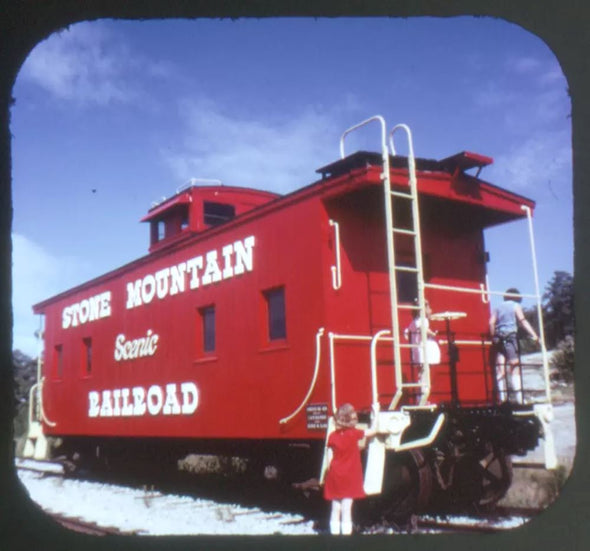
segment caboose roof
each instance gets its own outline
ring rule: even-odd
[[[471,152],[464,151],[440,160],[415,158],[419,195],[448,202],[463,207],[464,214],[473,216],[481,227],[485,228],[524,217],[525,213],[520,206],[525,205],[533,210],[535,204],[532,200],[492,184],[479,178],[480,171],[493,162],[493,158]],[[380,153],[359,151],[317,170],[325,183],[348,180],[367,181],[372,180],[376,183],[381,183],[380,175],[383,161]],[[408,158],[404,156],[389,156],[392,179],[390,183],[394,186],[408,186]],[[465,172],[473,168],[479,169],[475,175]],[[351,189],[350,181],[345,187]]]
[[[317,173],[321,174],[323,179],[334,177],[347,173],[355,169],[364,168],[371,166],[377,166],[382,164],[382,156],[380,153],[364,151],[359,151],[354,153],[327,165],[316,170]],[[441,169],[439,161],[430,159],[416,158],[416,169],[419,171],[429,171]],[[390,168],[407,168],[407,158],[402,156],[390,156]]]
[[[415,159],[416,171],[438,171],[454,173],[458,170],[462,172],[477,167],[480,169],[493,163],[493,158],[471,152],[464,151],[440,160],[420,158]],[[337,176],[355,169],[382,164],[382,158],[381,154],[375,152],[359,151],[346,157],[316,170],[324,178]],[[389,157],[390,168],[407,168],[408,164],[407,157],[396,155]]]
[[[139,221],[146,222],[159,218],[162,214],[170,211],[171,209],[195,202],[199,200],[227,200],[239,206],[238,213],[240,214],[256,206],[268,202],[280,196],[272,192],[250,188],[224,185],[220,182],[216,185],[207,184],[209,185],[193,184],[184,188],[177,190],[176,194],[168,198],[164,198],[159,202],[151,207],[148,213]]]
[[[164,199],[162,202],[155,205],[149,210],[148,214],[141,219],[141,222],[148,221],[156,218],[164,212],[168,211],[172,208],[191,203],[192,199],[190,192],[185,191],[169,199]]]

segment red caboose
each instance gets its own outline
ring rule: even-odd
[[[43,358],[38,393],[43,435],[61,437],[61,453],[111,456],[165,448],[179,453],[208,452],[255,455],[265,463],[289,462],[298,450],[298,475],[317,474],[331,413],[341,402],[353,402],[365,423],[371,410],[379,417],[379,435],[371,446],[367,464],[367,489],[372,494],[387,489],[390,469],[410,468],[421,475],[408,491],[412,508],[426,505],[437,492],[423,477],[456,480],[437,491],[456,499],[461,477],[452,475],[459,459],[473,465],[491,454],[500,469],[496,486],[490,490],[483,474],[465,499],[477,502],[498,499],[510,484],[508,455],[533,448],[548,429],[539,405],[498,404],[486,333],[490,313],[483,229],[529,215],[534,203],[466,173],[468,169],[485,167],[492,159],[466,152],[438,161],[413,158],[411,143],[409,157],[379,153],[358,152],[318,170],[322,179],[287,195],[195,181],[152,208],[143,219],[150,227],[149,255],[33,306],[45,321]],[[423,320],[427,299],[435,312],[430,326],[439,330],[440,363],[423,365],[422,380],[411,359],[414,348],[402,335],[414,315]]]

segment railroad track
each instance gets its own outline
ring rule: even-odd
[[[359,532],[367,534],[380,534],[408,532],[413,534],[430,533],[492,533],[509,530],[525,523],[539,512],[535,510],[499,507],[494,512],[480,515],[461,515],[457,514],[441,515],[415,515],[407,525],[401,526],[384,523],[359,525]],[[211,504],[197,505],[206,509],[212,507],[219,513],[227,513],[217,520],[228,522],[236,517],[247,514],[251,515],[272,514],[278,518],[285,513],[285,507],[290,501],[273,500],[273,507],[243,511],[239,506],[234,512],[233,499],[229,501],[222,496],[206,491],[208,499],[212,500]],[[118,535],[141,534],[143,530],[126,531],[110,526],[105,527],[72,515],[54,513],[46,510],[47,514],[64,527],[76,531],[93,535]],[[68,477],[61,463],[17,461],[16,465],[18,469],[37,473],[42,477]],[[179,496],[178,488],[157,491],[151,486],[144,486],[142,494],[133,499],[144,501],[147,510],[162,499],[168,499],[168,494]],[[325,528],[321,519],[323,513],[319,512],[320,518],[314,514],[310,516],[301,509],[302,519],[289,520],[288,524],[304,524],[312,520],[319,522],[319,533],[323,533]]]
[[[516,528],[524,524],[534,517],[540,511],[529,509],[501,507],[490,513],[478,515],[458,515],[438,516],[424,515],[415,517],[412,528],[414,532],[429,531],[461,533],[496,533]]]
[[[140,532],[134,531],[123,531],[114,527],[108,527],[100,526],[93,522],[89,522],[76,517],[70,517],[55,513],[47,512],[50,517],[64,527],[71,530],[85,534],[101,536],[108,535],[136,535]]]
[[[21,470],[33,472],[48,476],[63,476],[65,472],[64,465],[60,462],[23,459],[16,459],[15,465],[18,470]]]
[[[243,517],[252,518],[252,523],[261,525],[261,534],[265,533],[266,525],[274,527],[268,533],[311,533],[305,530],[310,519],[285,512],[279,507],[274,509],[241,503],[239,499],[227,499],[227,491],[217,495],[207,491],[205,497],[199,496],[197,491],[185,492],[177,485],[157,489],[157,485],[147,483],[139,485],[105,480],[101,477],[97,480],[85,474],[81,477],[69,473],[58,464],[41,461],[17,460],[15,464],[24,479],[33,482],[30,487],[35,489],[30,494],[32,500],[40,506],[44,513],[62,526],[70,530],[92,535],[146,535],[154,533],[154,526],[159,524],[154,534],[160,535],[159,530],[163,530],[162,535],[185,535],[207,533],[231,534],[236,532],[236,526],[244,525]],[[88,515],[83,511],[88,508],[88,495],[97,496],[96,492],[113,497],[113,505],[102,506],[108,497],[102,499]],[[76,507],[78,494],[82,499],[82,492],[86,492],[82,507]],[[53,491],[62,496],[54,502],[48,497]],[[179,523],[173,522],[174,511],[178,513]],[[72,494],[71,498],[64,502],[63,493]],[[43,499],[37,500],[35,495],[44,495]],[[119,514],[122,502],[125,509]],[[182,519],[191,519],[189,524]],[[297,530],[298,525],[302,527],[301,532]],[[178,527],[178,532],[170,531]],[[247,525],[244,533],[249,533]],[[166,514],[160,514],[166,508]],[[39,488],[44,489],[36,494]],[[194,532],[186,531],[194,528]]]
[[[101,526],[94,522],[88,521],[78,517],[70,516],[48,510],[44,510],[45,514],[64,527],[70,530],[91,535],[103,536],[104,535],[137,535],[138,531],[124,531],[115,527]],[[35,473],[44,478],[47,477],[64,478],[68,468],[60,462],[56,462],[33,460],[25,460],[17,459],[15,465],[18,470],[26,471]]]

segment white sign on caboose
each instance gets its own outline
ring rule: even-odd
[[[255,243],[255,236],[249,236],[217,249],[210,250],[203,254],[145,275],[132,281],[126,282],[126,308],[131,309],[151,302],[155,298],[161,299],[184,292],[188,289],[194,290],[253,270],[253,250]],[[111,291],[106,291],[64,307],[62,311],[62,328],[66,329],[112,316]]]
[[[126,308],[131,309],[151,302],[155,297],[159,299],[185,292],[187,288],[186,282],[188,278],[188,288],[192,290],[248,272],[253,270],[253,249],[255,242],[254,236],[250,236],[242,240],[238,240],[221,248],[221,254],[215,249],[187,260],[146,275],[126,284],[127,294]]]
[[[153,415],[190,415],[196,411],[199,400],[198,390],[195,383],[190,381],[179,384],[175,383],[169,383],[164,386],[154,384],[149,387],[137,386],[130,388],[105,389],[101,391],[89,391],[88,396],[88,417],[119,417]]]
[[[106,291],[91,297],[87,298],[65,307],[62,312],[62,328],[66,329],[72,326],[74,327],[103,318],[111,316],[111,291]]]

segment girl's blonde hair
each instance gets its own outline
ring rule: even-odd
[[[336,425],[347,428],[355,427],[358,421],[355,408],[349,403],[345,403],[339,407],[335,415]]]

